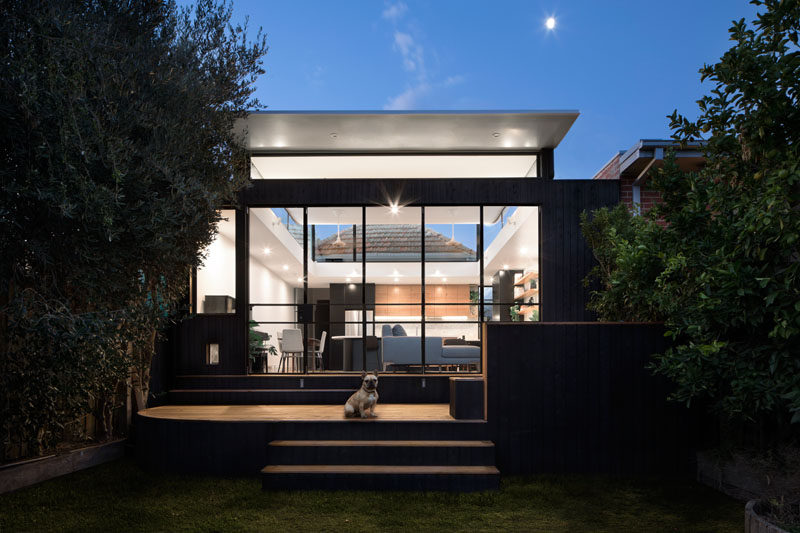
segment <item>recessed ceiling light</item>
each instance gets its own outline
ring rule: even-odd
[[[297,280],[299,282],[303,282],[304,280],[304,278],[302,277],[298,277]]]
[[[286,264],[283,265],[283,270],[286,271],[289,269],[289,266]]]
[[[442,278],[443,283],[444,282],[447,282],[447,278]]]
[[[349,278],[348,276],[346,279],[347,282],[350,282],[351,280],[350,276]]]
[[[503,267],[504,270],[508,270],[509,269],[509,265],[508,264],[504,264]]]
[[[520,249],[520,253],[524,255],[527,254],[528,250],[527,247],[523,247],[521,248]]]
[[[335,132],[331,132],[330,135],[330,137],[334,139],[338,137],[338,134]]]
[[[269,247],[265,247],[263,250],[263,253],[266,255],[270,255],[271,253],[271,249]]]
[[[492,135],[494,138],[498,138],[500,135],[500,133],[498,132],[493,132]]]
[[[399,280],[398,276],[397,278],[396,276],[394,279],[394,282],[398,282]]]

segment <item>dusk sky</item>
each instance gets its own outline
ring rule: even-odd
[[[266,74],[258,80],[257,97],[272,110],[577,110],[582,114],[555,152],[556,178],[589,178],[619,150],[628,149],[640,138],[669,138],[668,115],[674,108],[691,117],[697,113],[696,100],[711,89],[710,83],[701,84],[698,69],[705,63],[715,62],[730,46],[728,30],[733,19],[753,19],[757,9],[743,0],[675,0],[668,2],[598,1],[469,1],[465,0],[393,1],[259,1],[235,0],[235,19],[240,22],[247,15],[254,30],[261,26],[268,36],[269,51],[265,59]],[[555,17],[555,29],[548,30],[545,24],[548,17]]]

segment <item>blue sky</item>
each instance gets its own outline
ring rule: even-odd
[[[576,109],[582,114],[554,153],[557,178],[589,178],[619,150],[630,148],[640,138],[669,138],[667,115],[675,109],[691,117],[697,113],[696,101],[712,87],[700,83],[698,70],[703,64],[715,62],[730,45],[727,31],[733,19],[754,19],[755,8],[743,0],[673,0],[669,2],[597,1],[479,1],[475,0],[381,1],[312,1],[234,0],[235,20],[249,16],[251,27],[265,30],[270,48],[265,60],[266,74],[257,82],[257,97],[272,110],[341,110],[396,109],[433,110]],[[544,23],[548,16],[556,17],[556,29],[548,32]]]

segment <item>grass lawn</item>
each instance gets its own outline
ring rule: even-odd
[[[436,493],[262,492],[259,479],[228,479],[151,474],[140,470],[131,459],[123,459],[0,497],[0,531],[204,531],[461,531],[704,531],[711,532],[742,531],[744,505],[712,490],[689,481],[622,480],[581,476],[543,476],[528,478],[504,477],[501,491],[494,493],[460,494]]]

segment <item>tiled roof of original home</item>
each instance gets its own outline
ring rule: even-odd
[[[373,224],[366,227],[367,257],[388,259],[395,258],[417,258],[421,253],[420,225],[411,224]],[[475,260],[476,252],[458,241],[451,241],[448,237],[426,227],[425,236],[425,253],[428,260],[442,259],[447,260],[464,261]],[[341,244],[336,244],[336,234],[317,242],[316,254],[330,258],[338,256],[345,258],[353,257],[353,235],[352,226],[347,226],[340,231]],[[361,226],[356,224],[356,253],[361,253]]]

